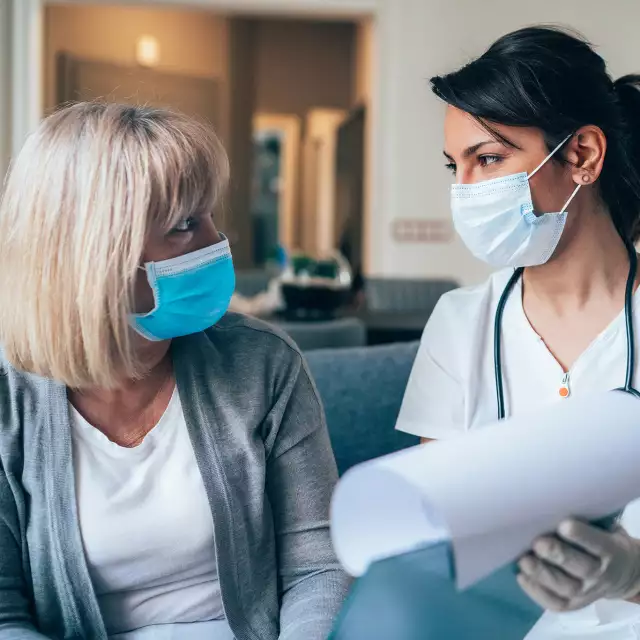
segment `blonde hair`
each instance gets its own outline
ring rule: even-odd
[[[134,378],[145,374],[136,353],[128,317],[134,307],[134,285],[150,226],[158,223],[169,230],[181,218],[197,212],[216,212],[228,181],[228,161],[221,143],[210,128],[181,114],[153,108],[96,103],[83,103],[69,106],[46,118],[30,137],[10,169],[0,207],[0,337],[7,359],[17,368],[59,381],[72,388],[114,386],[123,377]]]

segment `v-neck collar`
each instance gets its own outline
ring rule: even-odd
[[[543,339],[535,330],[529,320],[524,309],[522,277],[516,284],[511,294],[514,314],[518,329],[530,338],[538,342],[545,351],[548,357],[555,365],[562,374],[568,374],[572,376],[589,362],[597,347],[604,342],[609,342],[619,335],[621,329],[624,330],[625,310],[624,306],[608,325],[596,336],[578,356],[567,372],[547,346]],[[640,303],[639,286],[634,292],[632,300],[632,310],[634,317],[636,309]]]

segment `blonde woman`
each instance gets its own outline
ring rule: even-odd
[[[235,285],[229,245],[212,221],[227,180],[227,159],[218,141],[207,128],[167,110],[81,103],[54,114],[30,137],[10,172],[0,210],[0,330],[4,349],[0,362],[0,638],[27,640],[38,638],[264,640],[325,640],[348,583],[335,561],[327,526],[327,511],[336,471],[320,404],[304,362],[292,344],[258,322],[225,313]]]

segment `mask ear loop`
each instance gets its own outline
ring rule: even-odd
[[[537,168],[532,171],[528,176],[529,181],[557,152],[558,152],[574,134],[570,133],[565,139],[563,139],[561,143],[557,145],[557,147],[547,155],[543,161],[539,164]]]
[[[566,142],[575,134],[571,133],[557,145],[534,170],[528,175],[527,179],[529,180],[552,158],[566,143]],[[565,212],[568,207],[577,194],[582,185],[578,184],[573,192],[559,213],[561,214]]]
[[[565,212],[568,207],[578,192],[582,185],[578,184],[573,192],[559,213],[561,214]]]

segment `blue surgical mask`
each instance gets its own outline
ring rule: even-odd
[[[565,226],[567,215],[567,208],[582,185],[577,186],[559,213],[535,214],[533,205],[529,181],[572,136],[568,136],[543,161],[531,174],[523,172],[473,184],[456,184],[451,186],[451,206],[454,225],[461,238],[474,256],[496,267],[528,267],[543,264],[548,261],[556,248]]]
[[[155,306],[151,312],[144,314],[131,314],[130,319],[131,324],[136,331],[151,341],[160,341],[200,332],[216,324],[227,311],[235,288],[235,275],[229,242],[225,239],[219,243],[185,255],[163,261],[146,263],[145,268],[148,280],[154,294]]]

